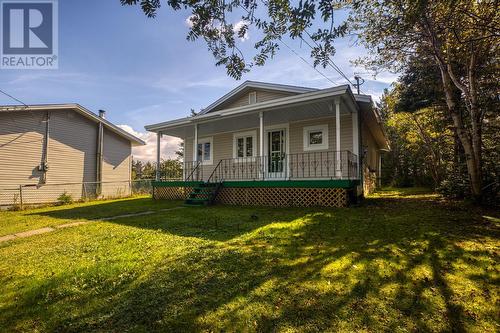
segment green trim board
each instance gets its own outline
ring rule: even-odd
[[[356,186],[359,184],[359,180],[342,180],[337,179],[333,180],[277,180],[261,181],[263,180],[255,181],[223,181],[223,187],[232,187],[251,188],[255,187],[270,188],[274,187],[285,188],[344,188],[348,189]],[[198,181],[155,181],[152,183],[154,187],[194,187],[199,186],[205,182]]]
[[[355,187],[360,182],[357,180],[341,180],[335,179],[337,180],[284,180],[276,181],[278,180],[270,181],[224,181],[223,186],[226,187],[239,187],[246,188],[259,187],[270,188],[274,187],[279,188],[346,188],[346,189]]]
[[[205,182],[199,181],[153,181],[152,183],[153,187],[194,187],[199,186]]]

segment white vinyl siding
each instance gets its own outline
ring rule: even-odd
[[[215,109],[213,111],[238,107],[250,104],[250,95],[255,92],[256,96],[256,103],[258,103],[289,96],[293,95],[295,93],[264,90],[257,89],[255,90],[246,90],[238,94]]]

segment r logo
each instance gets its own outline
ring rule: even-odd
[[[53,48],[53,14],[52,3],[22,3],[18,2],[16,3],[8,2],[3,4],[3,54],[52,54]]]
[[[1,6],[0,21],[1,35],[1,48],[0,52],[1,58],[0,68],[9,69],[58,69],[58,24],[57,9],[58,5],[57,0],[0,0]]]

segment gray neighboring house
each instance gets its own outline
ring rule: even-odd
[[[72,195],[73,199],[79,199],[83,196],[109,197],[130,194],[131,166],[132,159],[131,154],[132,146],[146,144],[142,140],[123,130],[105,119],[105,111],[100,111],[99,116],[77,104],[54,104],[52,105],[0,106],[0,206],[19,202],[22,196],[25,204],[31,204],[53,202],[64,192]],[[19,185],[23,185],[23,193],[19,193]]]

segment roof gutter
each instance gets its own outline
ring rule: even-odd
[[[126,138],[133,143],[140,145],[145,145],[146,143],[142,140],[127,132],[105,119],[100,117],[84,107],[78,104],[74,103],[67,104],[49,104],[41,105],[17,106],[4,106],[0,107],[0,111],[24,111],[28,110],[33,111],[56,110],[66,110],[70,109],[75,111],[79,113],[85,117],[94,121],[98,123],[101,123],[115,133]]]

